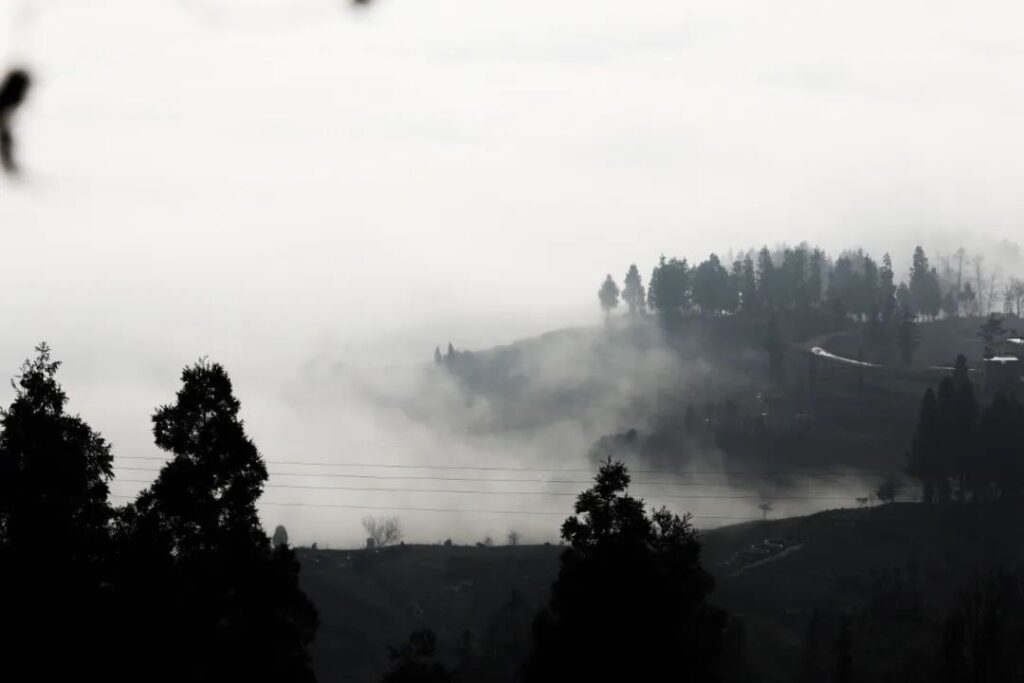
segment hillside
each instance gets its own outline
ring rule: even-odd
[[[787,681],[800,664],[808,622],[814,610],[824,615],[850,614],[865,624],[853,642],[859,668],[867,672],[917,648],[923,653],[934,649],[933,633],[949,605],[973,577],[996,567],[1015,569],[1024,561],[1024,546],[1016,532],[1024,516],[1019,506],[893,504],[874,508],[835,510],[798,518],[752,522],[703,532],[703,563],[718,579],[712,599],[746,623],[746,646],[754,670],[775,672],[764,680]],[[508,652],[520,652],[527,643],[529,619],[543,601],[557,570],[557,546],[492,547],[405,546],[380,552],[300,550],[303,586],[320,610],[322,623],[312,654],[321,681],[374,681],[386,668],[385,646],[400,644],[412,629],[429,627],[437,631],[444,657],[452,661],[467,629],[477,638],[497,623],[520,630]],[[767,539],[786,539],[789,549],[756,557],[736,557]]]

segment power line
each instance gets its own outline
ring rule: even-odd
[[[359,487],[277,484],[267,483],[266,488],[310,490],[334,490],[356,492],[383,492],[494,495],[532,495],[560,497],[564,496],[573,497],[577,496],[578,492],[512,491],[499,491],[472,489],[420,489],[385,487]],[[856,496],[775,496],[753,495],[704,495],[664,494],[656,493],[652,497],[693,500],[761,500],[784,501],[790,500],[811,501],[838,500],[854,500]],[[136,479],[117,479],[121,482],[151,484],[152,480]]]
[[[313,478],[329,477],[347,479],[362,479],[396,481],[470,481],[484,483],[558,483],[587,485],[594,482],[574,479],[522,479],[467,477],[397,476],[378,474],[308,474],[304,472],[270,472],[270,476],[295,476]],[[633,481],[630,485],[639,486],[686,486],[724,488],[734,488],[730,484],[693,481]],[[335,488],[341,490],[390,490],[387,488],[360,488],[345,486],[316,486],[308,485],[267,483],[268,487],[289,488]],[[118,467],[119,470],[129,472],[156,472],[160,470],[143,467]],[[131,481],[139,483],[153,483],[149,480],[133,479],[119,479],[123,481]],[[579,492],[558,494],[562,496],[576,496]],[[494,492],[500,494],[529,493],[527,492]],[[396,488],[391,490],[413,490],[406,488]],[[678,498],[691,498],[686,496],[678,496]],[[846,500],[838,497],[834,500]],[[665,494],[669,499],[674,497]],[[432,490],[442,491],[440,488]]]
[[[419,507],[391,506],[373,506],[342,504],[308,503],[298,503],[275,501],[258,501],[258,505],[264,505],[288,507],[327,508],[363,510],[390,512],[398,511],[405,512],[458,513],[513,515],[532,515],[541,516],[546,515],[567,516],[566,511],[509,510],[469,508]],[[712,516],[691,516],[692,519],[710,519],[744,521],[750,521],[762,519],[758,517]],[[114,494],[112,498],[130,499],[130,496]]]
[[[387,463],[383,464],[358,462],[307,462],[272,460],[263,460],[269,465],[398,469],[435,470],[458,470],[514,472],[567,473],[595,473],[595,469],[577,468],[555,468],[509,467],[464,465],[418,465]],[[694,470],[683,472],[668,470],[630,470],[634,474],[659,474],[675,476],[686,475],[714,475],[743,477],[796,476],[819,477],[852,477],[881,476],[892,473],[888,472],[865,470],[854,472],[837,472],[830,470],[811,471],[807,470],[748,471],[730,470]],[[168,459],[158,456],[116,456],[121,460],[154,460],[167,463]],[[359,476],[333,473],[307,473],[312,476]],[[574,481],[564,483],[592,483],[592,481]],[[307,476],[306,473],[293,473],[297,475]]]

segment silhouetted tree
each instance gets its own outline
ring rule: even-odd
[[[767,247],[763,247],[758,254],[758,291],[761,303],[775,309],[781,305],[780,284],[771,254]]]
[[[736,296],[731,287],[728,273],[722,265],[716,254],[711,254],[707,260],[698,265],[694,271],[692,281],[692,294],[694,303],[700,307],[702,313],[713,313],[723,311],[730,311],[735,310]]]
[[[1024,493],[1024,407],[1015,396],[998,392],[988,407],[982,412],[980,422],[980,459],[978,479],[975,483],[975,496],[982,499],[996,496],[1018,498]]]
[[[691,274],[686,260],[678,260],[674,258],[667,261],[663,255],[652,273],[648,289],[648,306],[663,316],[668,316],[677,314],[688,309],[690,305],[690,286]]]
[[[624,279],[624,287],[622,293],[622,298],[627,305],[631,314],[643,313],[645,306],[645,293],[639,272],[635,264],[631,264]]]
[[[902,310],[909,311],[912,315],[916,315],[916,312],[910,292],[909,288],[906,283],[901,282],[897,289],[896,298],[898,308]]]
[[[282,546],[288,546],[289,540],[286,528],[282,525],[278,525],[275,529],[272,539],[272,546],[276,548]]]
[[[908,473],[921,481],[924,502],[930,503],[936,500],[936,494],[942,474],[942,468],[939,461],[940,457],[937,398],[933,389],[928,388],[925,392],[921,403],[917,425],[908,454]]]
[[[979,328],[978,336],[982,339],[984,347],[984,357],[989,358],[996,355],[996,351],[997,345],[1005,339],[1009,333],[1003,326],[1004,320],[1002,315],[995,313],[990,313],[987,319]]]
[[[776,383],[782,382],[784,375],[784,353],[785,347],[778,324],[777,318],[773,315],[769,321],[764,340],[763,345],[769,356],[769,368],[771,380]]]
[[[890,476],[884,480],[879,485],[875,492],[878,499],[884,502],[890,503],[894,502],[897,495],[902,485],[899,479],[894,476]]]
[[[365,516],[362,521],[362,525],[368,536],[373,542],[373,546],[377,548],[383,548],[401,541],[403,536],[403,531],[401,520],[395,516],[391,516],[380,518],[375,518],[371,516]]]
[[[662,680],[668,671],[691,680],[711,680],[726,623],[723,613],[705,604],[714,580],[699,566],[699,541],[687,518],[680,518],[663,508],[648,516],[643,502],[626,494],[630,479],[624,465],[609,460],[603,463],[592,487],[578,496],[574,514],[562,525],[562,536],[570,545],[562,555],[559,575],[552,587],[551,601],[536,619],[534,647],[523,669],[526,681],[589,681]]]
[[[609,315],[612,310],[618,306],[619,300],[619,289],[617,285],[610,274],[608,274],[599,291],[598,294],[601,307],[606,316]]]
[[[52,360],[49,347],[44,343],[36,347],[37,357],[24,363],[14,383],[15,399],[0,415],[0,585],[5,586],[2,604],[2,645],[4,674],[10,681],[25,676],[33,680],[61,680],[102,675],[106,667],[96,653],[106,647],[110,625],[103,594],[110,552],[108,482],[112,476],[112,457],[107,442],[80,418],[66,413],[67,396],[55,377],[61,363]]]
[[[520,533],[513,529],[508,534],[507,540],[509,545],[514,547],[519,545],[521,538]]]
[[[129,675],[143,670],[150,681],[313,681],[306,649],[313,637],[317,622],[315,610],[298,586],[298,565],[293,551],[285,545],[274,548],[260,524],[255,506],[268,474],[256,447],[245,433],[229,377],[220,365],[202,361],[184,369],[176,402],[159,408],[152,419],[156,444],[172,456],[153,482],[124,513],[122,534],[123,582],[138,594],[126,596],[136,607],[121,645]]]
[[[744,259],[742,263],[742,269],[738,288],[739,292],[739,303],[741,312],[749,314],[757,312],[760,308],[760,302],[757,287],[757,283],[753,260],[749,254]]]
[[[930,268],[928,260],[922,247],[918,246],[914,251],[910,276],[909,292],[912,303],[912,310],[919,314],[935,318],[941,309],[941,291],[939,286],[937,273],[934,268]]]
[[[832,680],[836,683],[852,683],[853,677],[852,640],[850,623],[848,618],[841,618],[840,623],[840,628],[835,647],[835,662],[833,668],[833,676]]]
[[[435,634],[430,630],[420,630],[412,633],[407,644],[399,648],[389,648],[389,656],[393,664],[393,669],[383,677],[382,683],[446,683],[452,680],[452,675],[435,657],[437,647]]]
[[[907,366],[911,365],[913,361],[913,354],[919,343],[919,337],[916,323],[913,316],[906,308],[901,309],[900,320],[897,329],[897,343],[900,351],[902,363]]]
[[[883,257],[882,266],[879,272],[879,286],[878,299],[879,313],[884,329],[888,330],[896,319],[897,305],[897,287],[894,282],[894,273],[890,256],[887,252]]]
[[[809,267],[807,283],[808,299],[811,304],[816,305],[820,302],[822,296],[824,283],[824,273],[826,264],[825,253],[820,249],[817,248],[812,251],[809,262]]]
[[[434,361],[437,365],[443,363],[443,357],[439,347],[440,346],[436,346],[434,354]]]

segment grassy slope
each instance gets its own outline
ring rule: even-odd
[[[755,668],[784,676],[798,665],[806,623],[813,608],[858,614],[879,598],[878,585],[881,577],[898,575],[921,596],[928,624],[936,621],[948,603],[972,577],[994,566],[1016,569],[1024,558],[1024,545],[1015,533],[1024,518],[1024,509],[1010,507],[897,504],[868,509],[830,511],[806,517],[746,523],[704,533],[704,565],[719,579],[713,600],[746,620],[749,647]],[[387,666],[384,646],[401,642],[415,628],[433,627],[449,653],[465,628],[479,632],[513,590],[520,592],[531,614],[540,606],[556,573],[559,548],[547,546],[496,548],[411,546],[374,553],[362,551],[300,551],[304,587],[320,610],[323,623],[313,653],[321,681],[373,681]],[[736,568],[725,564],[737,552],[768,537],[790,537],[803,546],[778,559],[733,575]],[[888,644],[881,634],[864,634],[857,642],[884,662],[886,647],[908,647],[909,636],[924,638],[923,622],[891,620],[891,628],[917,631]]]

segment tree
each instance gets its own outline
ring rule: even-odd
[[[912,364],[914,351],[919,344],[919,336],[916,323],[913,316],[905,307],[901,312],[899,324],[897,330],[897,343],[899,347],[903,365],[908,366]]]
[[[365,516],[362,521],[363,528],[367,534],[368,538],[373,540],[373,546],[377,548],[383,548],[401,541],[404,533],[400,519],[396,516],[392,516],[381,518],[375,518],[371,516]]]
[[[930,267],[927,257],[922,247],[918,246],[914,251],[910,276],[909,292],[913,311],[919,314],[934,318],[941,309],[942,299],[936,270]]]
[[[888,329],[894,320],[897,310],[897,301],[896,296],[897,288],[894,282],[894,273],[890,256],[887,252],[883,257],[883,264],[879,272],[880,284],[878,297],[879,312],[884,329]]]
[[[201,361],[184,369],[176,401],[158,408],[152,419],[156,444],[172,456],[154,481],[126,510],[122,521],[121,548],[124,599],[130,614],[123,638],[126,679],[144,669],[153,681],[195,681],[313,681],[307,650],[317,625],[316,611],[298,586],[298,565],[293,550],[284,545],[274,548],[260,524],[256,506],[268,474],[255,444],[246,435],[228,373],[218,364]]]
[[[6,588],[3,601],[3,637],[4,667],[10,676],[29,671],[33,680],[61,680],[102,675],[107,668],[94,654],[106,647],[114,625],[103,602],[110,554],[108,483],[112,476],[112,457],[108,443],[79,417],[65,413],[68,398],[55,376],[61,364],[51,358],[51,350],[44,342],[36,347],[36,358],[26,361],[14,382],[15,400],[0,412],[0,581]]]
[[[917,315],[913,306],[913,302],[911,297],[909,288],[906,283],[900,283],[897,289],[896,298],[898,308],[909,312],[913,315]]]
[[[731,311],[735,309],[736,296],[731,286],[728,272],[721,264],[717,254],[711,254],[707,260],[698,265],[693,274],[692,283],[692,292],[693,300],[700,308],[702,313],[714,313],[724,311]]]
[[[399,648],[389,648],[389,656],[393,664],[393,669],[383,677],[382,683],[446,683],[452,680],[451,673],[439,662],[434,659],[437,647],[435,634],[430,630],[421,630],[411,633],[407,644]]]
[[[634,314],[643,313],[645,309],[645,293],[639,272],[635,264],[631,264],[625,277],[624,282],[624,288],[622,292],[622,298],[626,303],[629,309],[630,314]]]
[[[833,676],[832,680],[836,683],[852,683],[853,679],[852,646],[851,630],[848,618],[844,617],[840,622],[840,628],[835,647],[835,660],[833,668]]]
[[[619,288],[612,278],[611,274],[608,274],[599,291],[598,294],[601,307],[606,316],[619,305]]]
[[[995,355],[998,346],[1008,335],[1010,332],[1003,327],[1004,319],[1002,315],[995,313],[990,313],[987,319],[979,328],[978,336],[982,339],[984,347],[984,357],[989,358]]]
[[[784,353],[785,347],[776,317],[772,316],[768,324],[765,337],[763,342],[763,346],[769,355],[769,372],[771,380],[776,383],[780,383],[784,378]]]
[[[1004,294],[1004,313],[1008,315],[1013,315],[1019,318],[1024,317],[1024,281],[1016,278],[1011,278],[1005,287]]]
[[[940,457],[937,398],[934,389],[928,388],[923,395],[917,424],[907,456],[908,460],[908,473],[922,482],[923,502],[930,503],[936,499],[939,482],[942,477],[942,469],[939,461]]]
[[[666,261],[665,257],[661,255],[658,265],[653,270],[648,289],[648,303],[649,307],[665,317],[675,315],[689,308],[690,302],[690,270],[686,260],[673,259]]]
[[[507,541],[508,539],[508,545],[514,547],[519,545],[521,538],[520,534],[516,530],[512,529],[508,534]]]
[[[809,272],[806,286],[808,291],[809,302],[816,306],[820,301],[822,296],[824,280],[825,254],[821,249],[815,248],[811,254],[809,264]]]
[[[902,484],[896,476],[890,476],[883,480],[879,485],[875,492],[878,499],[888,503],[894,502],[897,495],[902,486]]]
[[[277,548],[283,546],[288,547],[288,534],[286,528],[282,525],[278,525],[275,529],[271,542],[273,547]]]
[[[441,352],[439,346],[436,346],[434,354],[434,360],[435,364],[439,364],[443,363],[443,357]]]
[[[756,313],[760,307],[760,303],[757,288],[757,284],[753,261],[749,253],[743,260],[741,274],[738,287],[740,311],[746,314]]]
[[[763,519],[766,519],[768,514],[773,511],[773,505],[769,502],[765,502],[758,505],[758,509],[762,511]]]
[[[534,628],[534,645],[523,670],[525,681],[567,681],[660,680],[670,671],[684,672],[688,680],[711,680],[726,624],[724,614],[705,603],[714,581],[699,563],[700,543],[687,517],[680,518],[663,508],[647,516],[643,502],[626,494],[630,479],[624,464],[608,460],[602,463],[593,487],[578,495],[574,514],[562,525],[562,536],[569,545],[563,554],[548,606],[538,615]],[[610,656],[600,656],[594,651],[598,644],[611,650]]]
[[[778,278],[771,254],[767,247],[762,247],[758,254],[758,290],[761,302],[771,308],[777,308],[780,304],[779,288]]]

